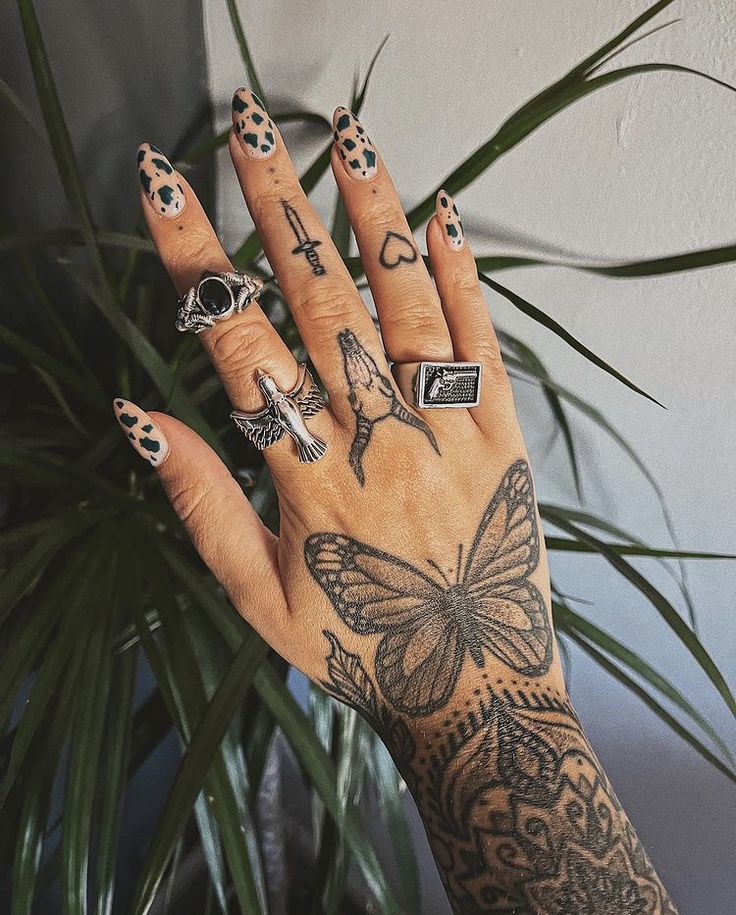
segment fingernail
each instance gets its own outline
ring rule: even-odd
[[[186,200],[179,176],[165,155],[156,147],[149,143],[142,143],[138,149],[137,158],[140,180],[145,194],[154,212],[168,218],[176,217],[185,209]]]
[[[168,456],[169,448],[165,435],[159,426],[140,408],[131,402],[121,398],[117,398],[112,402],[116,418],[126,438],[139,455],[156,467],[162,465]]]
[[[334,140],[345,169],[348,174],[360,180],[370,180],[377,174],[378,170],[376,150],[365,130],[356,116],[345,107],[338,107],[333,114]]]
[[[235,132],[243,150],[248,157],[254,159],[265,159],[272,155],[276,149],[276,140],[274,126],[260,98],[253,92],[244,88],[240,88],[235,92],[232,102],[232,118]]]
[[[436,212],[446,244],[451,249],[458,250],[464,248],[464,232],[457,208],[452,198],[445,190],[439,190],[436,199]]]

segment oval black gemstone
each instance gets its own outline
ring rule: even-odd
[[[231,291],[224,281],[217,277],[208,277],[201,281],[198,287],[197,296],[200,305],[209,313],[213,315],[220,315],[227,311],[231,306],[233,302]]]

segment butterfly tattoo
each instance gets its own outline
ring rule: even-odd
[[[315,533],[305,541],[305,564],[344,623],[358,635],[381,634],[375,657],[376,679],[386,699],[398,710],[410,716],[426,715],[444,706],[452,694],[467,656],[481,669],[487,651],[518,673],[530,676],[542,674],[549,668],[552,654],[552,634],[542,594],[528,579],[539,562],[539,541],[532,479],[527,462],[519,459],[508,470],[483,515],[465,560],[461,543],[453,581],[430,559],[428,573],[405,560],[338,533]]]

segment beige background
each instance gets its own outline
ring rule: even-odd
[[[391,36],[377,68],[362,118],[386,160],[408,208],[436,188],[446,174],[486,139],[509,113],[611,36],[649,5],[641,0],[477,0],[465,3],[427,2],[300,3],[277,0],[240,0],[241,11],[272,109],[297,104],[329,115],[337,104],[347,104],[354,68],[365,68],[384,34]],[[736,95],[687,76],[649,75],[593,95],[545,126],[457,198],[477,254],[508,250],[612,261],[661,255],[734,241]],[[683,544],[694,549],[736,551],[734,508],[736,321],[733,265],[639,282],[605,279],[558,268],[515,270],[498,275],[500,280],[553,316],[594,350],[669,406],[666,412],[638,398],[495,296],[488,298],[496,322],[535,346],[555,378],[604,410],[652,468],[665,491]],[[573,698],[608,771],[684,914],[724,915],[732,910],[735,791],[637,701],[575,653],[572,677]],[[599,559],[553,560],[553,571],[563,590],[596,603],[582,611],[661,666],[733,740],[733,723],[709,686],[650,606]],[[576,414],[572,417],[584,467],[586,506],[659,546],[669,543],[652,491],[618,448]],[[684,19],[629,50],[619,62],[668,61],[689,64],[736,84],[736,8],[727,0],[688,4],[680,0],[656,20]],[[704,641],[736,688],[735,565],[699,562],[688,566]],[[518,402],[542,498],[574,506],[576,498],[560,441],[548,450],[550,416],[535,390],[517,387]],[[245,78],[221,0],[205,0],[210,85],[220,127],[228,125],[231,93]],[[218,200],[222,234],[234,248],[249,226],[229,164],[223,156],[218,174]],[[427,911],[447,911],[427,861]],[[335,188],[330,177],[315,197],[326,217],[330,212]],[[669,596],[677,597],[667,577],[647,563],[646,569]],[[295,142],[298,163],[306,164],[319,145]]]

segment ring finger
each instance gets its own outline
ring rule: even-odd
[[[234,269],[191,187],[155,146],[145,143],[138,148],[138,166],[142,189],[144,216],[158,253],[180,296],[197,283],[205,271],[228,272]],[[254,302],[243,312],[232,316],[204,330],[198,335],[213,363],[234,409],[252,412],[265,405],[264,398],[257,383],[256,373],[259,369],[272,376],[282,389],[291,390],[297,381],[298,367],[293,355],[277,333],[258,303]],[[286,435],[265,452],[272,463],[288,453],[292,445]],[[326,432],[330,421],[324,409],[309,424]]]

